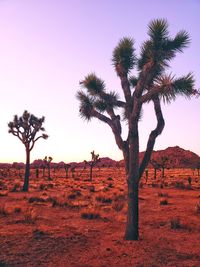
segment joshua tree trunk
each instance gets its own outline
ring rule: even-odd
[[[91,164],[90,169],[90,181],[92,181],[92,172],[93,166]]]
[[[29,183],[30,167],[30,152],[29,147],[26,147],[26,160],[25,173],[24,180],[23,191],[26,192],[28,191]]]
[[[163,166],[162,171],[162,178],[164,178],[164,172],[165,168]]]
[[[157,173],[157,169],[155,167],[154,169],[154,179],[156,180]]]
[[[129,183],[128,181],[128,204],[127,219],[125,235],[125,239],[128,240],[138,240],[139,238],[139,231],[138,227],[139,223],[139,210],[138,191],[138,184],[136,183]]]
[[[134,123],[132,128],[130,132],[131,133],[129,137],[129,156],[128,158],[129,162],[127,162],[126,166],[128,166],[127,184],[128,186],[128,202],[127,221],[125,235],[125,239],[128,240],[138,240],[139,238],[139,228],[138,230],[139,222],[139,205],[138,196],[139,174],[139,148],[138,127],[138,123]]]
[[[48,179],[51,180],[50,173],[50,164],[48,167]]]

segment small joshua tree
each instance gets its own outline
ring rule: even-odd
[[[153,159],[151,161],[150,159],[150,164],[153,166],[154,170],[154,179],[156,179],[157,175],[157,170],[160,170],[160,166],[158,162]]]
[[[158,162],[160,166],[162,169],[162,178],[164,178],[165,174],[164,176],[165,167],[166,169],[169,163],[169,158],[166,156],[161,156],[161,157]]]
[[[71,167],[72,178],[76,177],[73,175],[75,175],[75,171],[76,167],[77,166],[73,165]]]
[[[48,180],[51,180],[50,173],[51,166],[51,162],[53,159],[53,158],[49,156],[50,157],[45,156],[44,161],[46,166],[48,170]]]
[[[27,192],[29,187],[30,166],[30,153],[34,146],[36,141],[37,141],[41,138],[46,139],[48,138],[48,135],[44,133],[38,136],[37,135],[40,131],[44,132],[45,130],[43,126],[42,126],[44,122],[45,118],[44,117],[40,118],[38,118],[32,114],[25,110],[22,116],[20,118],[16,115],[14,116],[14,120],[8,123],[9,131],[9,133],[12,133],[13,135],[18,137],[20,141],[24,144],[26,152],[26,158],[25,175],[24,180],[23,191]]]
[[[72,166],[69,164],[65,164],[64,166],[66,174],[66,178],[68,178],[68,174],[69,168]]]
[[[90,178],[89,178],[91,182],[92,180],[92,173],[94,166],[96,166],[98,162],[100,162],[99,154],[95,154],[95,152],[93,151],[91,152],[92,158],[92,160],[90,161],[85,161],[87,160],[83,161],[90,166]]]

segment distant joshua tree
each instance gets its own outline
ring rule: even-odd
[[[157,170],[160,170],[160,166],[158,162],[156,160],[152,159],[151,161],[150,159],[150,164],[153,166],[154,170],[154,179],[156,179],[157,175]]]
[[[38,118],[27,111],[25,110],[22,116],[20,117],[19,118],[16,114],[13,121],[8,123],[9,131],[9,133],[11,133],[15,136],[17,136],[24,145],[25,146],[26,154],[26,160],[25,175],[24,180],[23,191],[27,192],[29,187],[30,166],[30,153],[34,146],[36,141],[37,141],[41,138],[46,139],[48,138],[48,135],[44,133],[38,136],[37,135],[40,131],[44,132],[45,130],[43,126],[42,126],[45,120],[44,116],[43,118]]]
[[[72,178],[75,178],[75,172],[76,166],[75,165],[71,165],[71,168]]]
[[[48,180],[51,180],[50,173],[51,166],[51,162],[53,159],[53,158],[49,156],[50,157],[45,156],[44,161],[46,166],[48,170]]]
[[[91,152],[92,158],[92,160],[90,161],[85,161],[87,160],[83,161],[90,166],[90,176],[89,178],[91,182],[92,180],[92,174],[93,168],[98,164],[96,163],[100,162],[99,154],[95,154],[95,152],[93,151]]]
[[[162,177],[163,179],[165,175],[164,170],[165,172],[165,167],[166,169],[169,163],[169,157],[165,156],[161,156],[161,158],[159,160],[159,164],[162,169]]]
[[[200,161],[199,162],[198,161],[196,165],[198,176],[199,176],[200,165]]]
[[[65,164],[64,166],[66,174],[66,178],[68,178],[68,174],[69,168],[72,166],[69,164]]]
[[[96,118],[105,123],[110,127],[114,135],[117,146],[122,150],[125,164],[126,177],[128,188],[128,206],[125,239],[130,240],[138,240],[139,236],[138,227],[138,205],[139,201],[138,196],[138,190],[139,182],[150,160],[156,139],[162,132],[164,127],[164,120],[161,107],[161,99],[169,103],[180,95],[185,96],[189,98],[193,95],[199,95],[198,91],[194,89],[194,80],[191,73],[179,78],[165,72],[168,67],[171,60],[175,57],[177,52],[182,52],[184,48],[188,46],[190,39],[187,32],[181,30],[173,39],[169,34],[167,21],[163,20],[153,20],[148,27],[148,31],[149,39],[142,44],[140,55],[136,57],[133,40],[130,38],[122,38],[113,52],[112,62],[116,72],[120,80],[122,89],[124,95],[124,99],[120,99],[116,92],[107,92],[105,82],[93,73],[86,76],[79,84],[87,91],[80,90],[76,96],[80,102],[80,114],[84,119],[89,120]],[[141,118],[141,113],[143,105],[150,102],[153,104],[157,122],[156,128],[150,132],[144,157],[139,165],[139,132],[138,125]],[[127,136],[124,140],[122,137],[121,120],[123,119],[127,121]],[[123,109],[123,118],[115,112],[117,108]],[[131,76],[130,72],[136,66],[135,76]]]

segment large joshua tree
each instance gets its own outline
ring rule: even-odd
[[[194,80],[191,73],[179,78],[165,72],[166,68],[169,67],[169,63],[175,56],[177,52],[182,52],[184,48],[188,46],[190,40],[187,32],[181,31],[173,38],[169,36],[167,21],[161,19],[153,20],[148,26],[148,31],[149,39],[142,44],[140,55],[136,58],[133,39],[129,38],[125,38],[121,39],[113,51],[112,62],[116,72],[121,82],[121,86],[124,97],[121,101],[115,92],[107,92],[105,82],[93,73],[86,76],[80,83],[86,91],[80,90],[77,95],[80,102],[80,114],[84,119],[89,120],[96,118],[109,125],[114,135],[116,143],[119,148],[123,153],[128,191],[128,206],[125,239],[130,240],[138,240],[139,236],[138,229],[139,214],[138,213],[138,188],[139,182],[150,159],[156,139],[162,132],[165,125],[161,107],[161,101],[170,102],[180,95],[189,98],[194,94],[198,93],[194,88]],[[139,135],[138,126],[141,116],[141,112],[143,105],[152,101],[157,122],[157,126],[150,133],[147,143],[146,151],[140,164],[139,163]],[[126,139],[122,139],[121,130],[121,116],[115,112],[117,108],[121,108],[123,112],[123,119],[127,120],[128,133]],[[134,77],[130,72],[135,66],[136,70]]]
[[[47,134],[43,133],[37,137],[37,133],[40,131],[45,131],[44,127],[42,126],[44,122],[45,118],[44,117],[40,118],[38,118],[27,111],[25,110],[22,116],[20,118],[16,115],[14,116],[14,120],[8,123],[9,131],[9,133],[11,133],[15,136],[17,136],[24,145],[25,146],[26,154],[26,160],[25,175],[24,180],[23,191],[27,192],[28,190],[29,185],[30,165],[30,153],[34,146],[36,141],[37,141],[41,138],[45,139],[49,138]]]

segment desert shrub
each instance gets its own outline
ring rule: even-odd
[[[91,192],[95,192],[95,186],[92,185],[88,187],[89,191]]]
[[[45,190],[47,189],[47,186],[44,184],[40,184],[39,186],[39,190],[42,190],[40,191]]]
[[[200,201],[198,201],[195,206],[196,213],[199,214],[200,214]]]
[[[102,191],[105,192],[107,192],[111,189],[107,187],[105,187],[105,189],[104,187]]]
[[[15,207],[14,209],[14,213],[20,213],[21,211],[21,207]]]
[[[35,210],[31,207],[27,208],[27,209],[24,214],[24,222],[28,224],[34,224],[38,218],[38,216]]]
[[[68,199],[74,199],[78,196],[74,193],[72,193],[68,195]]]
[[[170,221],[170,222],[171,229],[175,229],[174,230],[182,228],[181,227],[181,225],[180,218],[176,217],[174,219],[173,217]]]
[[[96,196],[96,201],[103,203],[112,203],[112,198],[102,194],[103,195],[100,195]]]
[[[3,197],[8,195],[8,191],[0,191],[0,197]]]
[[[51,203],[52,203],[52,207],[64,207],[68,206],[68,204],[64,198],[59,198],[61,199],[54,197],[50,197],[46,200]]]
[[[108,177],[107,180],[109,181],[113,181],[113,178],[112,177]]]
[[[88,220],[95,219],[100,219],[101,217],[99,212],[93,209],[89,209],[84,211],[81,213],[81,218],[86,219],[90,219]]]
[[[184,183],[181,181],[176,181],[175,186],[175,188],[181,189],[185,189],[186,188]]]
[[[16,183],[17,184],[14,184],[13,188],[9,191],[13,192],[17,192],[21,191],[21,188],[20,183]]]
[[[117,212],[121,211],[124,207],[125,205],[124,201],[122,201],[118,200],[120,201],[114,201],[112,204],[113,211],[114,210]]]
[[[41,238],[45,235],[47,234],[43,231],[38,229],[34,229],[32,233],[34,238],[36,239],[40,239]]]
[[[29,203],[38,202],[39,202],[42,203],[40,202],[44,203],[45,201],[46,200],[40,197],[30,197],[28,200]]]
[[[165,198],[160,200],[160,205],[168,205],[168,200]]]

